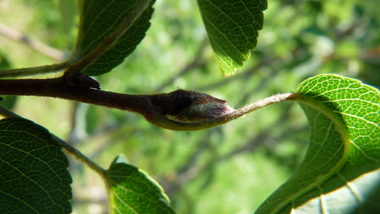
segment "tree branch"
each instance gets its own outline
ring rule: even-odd
[[[103,91],[90,88],[84,88],[75,86],[71,86],[67,84],[64,78],[60,77],[61,78],[47,79],[36,79],[14,80],[0,80],[0,95],[30,95],[35,96],[56,97],[76,101],[118,109],[130,111],[141,114],[145,112],[146,104],[145,98],[150,96],[138,95],[129,95]]]
[[[63,77],[52,79],[37,79],[15,80],[0,80],[0,95],[27,95],[51,97],[55,97],[124,110],[134,112],[143,115],[147,121],[159,127],[177,131],[195,131],[214,127],[231,121],[266,106],[283,101],[295,99],[297,94],[291,93],[283,94],[279,94],[269,97],[235,110],[225,105],[226,101],[220,100],[205,94],[190,91],[180,90],[165,94],[143,95],[138,95],[122,94],[74,86],[69,85]]]

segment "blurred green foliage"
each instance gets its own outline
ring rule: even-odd
[[[268,9],[265,13],[264,27],[259,36],[256,51],[252,52],[251,58],[235,76],[223,78],[211,48],[195,1],[181,0],[156,1],[151,26],[145,38],[136,49],[123,63],[111,72],[97,78],[103,90],[125,93],[142,94],[169,92],[178,88],[197,90],[228,101],[228,104],[236,108],[273,94],[295,91],[298,84],[308,77],[323,73],[335,73],[358,79],[380,88],[380,15],[376,10],[380,5],[378,0],[323,1],[279,0],[269,1]],[[173,132],[152,126],[140,116],[117,110],[48,98],[22,97],[17,100],[15,112],[42,125],[55,134],[75,145],[78,149],[104,167],[108,166],[118,153],[124,153],[131,163],[147,172],[161,184],[170,198],[177,213],[251,213],[278,187],[290,176],[302,159],[308,142],[308,129],[306,119],[299,106],[292,103],[284,103],[268,107],[224,126],[197,132]],[[76,25],[68,32],[64,28],[55,1],[17,0],[0,0],[0,22],[48,45],[69,52],[75,43]],[[70,171],[73,177],[73,206],[76,213],[103,213],[106,209],[106,195],[100,178],[81,164],[71,159]],[[55,62],[22,44],[14,42],[0,34],[0,51],[14,68],[49,64]]]

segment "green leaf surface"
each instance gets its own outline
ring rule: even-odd
[[[258,31],[263,28],[263,24],[264,16],[262,11],[267,10],[267,0],[239,0],[235,1],[219,0],[198,0],[198,3],[205,27],[211,44],[216,55],[217,60],[224,76],[228,76],[236,73],[236,71],[242,67],[244,61],[248,60],[250,56],[250,52],[255,49],[257,43]]]
[[[162,188],[144,172],[143,172],[136,167],[127,163],[124,155],[120,155],[112,163],[108,172],[111,184],[110,197],[112,202],[110,204],[113,208],[114,213],[132,214],[141,213],[156,213],[169,214],[174,212],[170,206],[168,198],[163,192]]]
[[[310,129],[310,145],[304,160],[295,174],[269,197],[259,208],[255,213],[289,213],[293,212],[302,213],[375,213],[380,211],[378,200],[380,193],[380,94],[378,89],[364,84],[357,80],[334,75],[321,75],[306,80],[298,86],[297,93],[300,95],[298,101],[303,109],[309,121]]]
[[[76,46],[70,60],[75,61],[79,61],[91,52],[112,33],[132,10],[138,1],[138,0],[111,1],[107,0],[99,0],[95,1],[91,0],[82,0],[80,3],[80,18],[79,33]],[[91,65],[82,72],[87,75],[100,75],[108,72],[118,65],[123,62],[126,57],[133,52],[136,47],[141,41],[145,37],[145,33],[150,26],[150,21],[153,11],[152,6],[154,2],[153,0],[151,4],[134,23],[113,46]]]
[[[72,213],[70,201],[72,194],[70,185],[72,182],[71,177],[67,170],[69,165],[68,160],[61,150],[61,146],[53,140],[51,134],[44,128],[28,120],[20,118],[10,118],[1,120],[0,121],[0,213]]]

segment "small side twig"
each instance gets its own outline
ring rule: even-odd
[[[25,68],[9,69],[0,69],[0,78],[7,77],[21,77],[30,76],[55,72],[58,72],[70,66],[70,64],[68,61],[64,61],[64,62],[48,65],[32,67]]]
[[[107,170],[106,170],[88,158],[84,155],[78,150],[74,147],[67,143],[61,139],[54,135],[53,134],[53,139],[62,146],[63,149],[72,155],[77,159],[99,174],[105,182],[107,186],[108,184],[108,177]]]

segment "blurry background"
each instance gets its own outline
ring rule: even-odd
[[[236,75],[223,78],[206,35],[195,0],[159,0],[155,5],[155,11],[147,35],[132,55],[110,73],[97,77],[102,89],[119,93],[142,94],[169,92],[179,88],[203,92],[228,101],[229,106],[237,108],[274,94],[295,91],[298,84],[306,78],[324,73],[334,73],[359,79],[376,87],[380,87],[380,14],[376,9],[380,8],[379,0],[338,0],[332,1],[270,0],[265,16],[264,28],[260,33],[257,49],[252,54],[250,59]],[[118,154],[124,153],[130,162],[146,172],[160,183],[171,200],[175,210],[182,214],[198,213],[243,214],[253,213],[260,204],[295,171],[305,152],[308,140],[308,125],[301,109],[296,103],[282,103],[267,107],[223,126],[198,132],[175,132],[158,128],[151,125],[140,116],[122,111],[52,98],[32,97],[6,97],[2,103],[23,117],[33,120],[76,147],[106,169]],[[75,43],[78,17],[73,8],[74,0],[51,1],[47,0],[0,0],[0,26],[3,31],[0,35],[0,68],[15,68],[35,66],[60,62],[40,50],[34,50],[27,44],[13,40],[12,35],[5,36],[4,31],[14,30],[32,40],[37,40],[50,47],[56,48],[61,56],[68,56]],[[69,156],[71,165],[69,169],[73,178],[73,213],[107,213],[107,207],[104,186],[98,175]],[[42,79],[60,74],[37,76]]]

